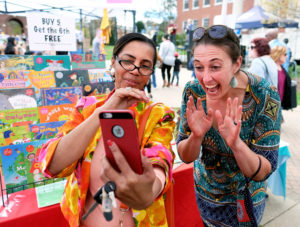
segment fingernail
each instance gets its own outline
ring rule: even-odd
[[[113,144],[111,140],[107,140],[107,143],[110,148]]]

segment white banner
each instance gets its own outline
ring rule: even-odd
[[[76,51],[76,44],[75,23],[75,19],[46,13],[32,13],[27,15],[27,25],[28,33],[29,47],[31,51],[43,51],[47,50],[64,51]]]

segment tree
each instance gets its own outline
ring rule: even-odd
[[[162,16],[164,16],[164,18],[169,20],[171,19],[175,19],[175,15],[177,14],[177,0],[162,0],[163,11],[161,13]]]
[[[261,3],[262,6],[266,11],[271,13],[281,18],[299,18],[300,13],[300,9],[298,7],[299,5],[298,0],[263,0]]]
[[[138,21],[137,23],[136,21],[137,32],[139,33],[143,32],[141,31],[145,29],[145,26],[143,22],[142,21]]]

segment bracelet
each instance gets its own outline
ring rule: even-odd
[[[258,169],[256,171],[252,176],[249,181],[253,180],[254,178],[259,172],[261,168],[261,159],[259,155],[258,154],[259,164]]]

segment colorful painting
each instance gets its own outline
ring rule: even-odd
[[[45,179],[39,169],[38,156],[41,148],[48,140],[38,140],[32,142],[20,144],[1,147],[0,148],[3,170],[4,180],[5,178],[6,189],[8,189],[22,185],[25,185],[25,189],[30,188],[43,183],[37,183]],[[9,190],[6,192],[10,193],[13,192]],[[19,190],[17,188],[14,192]],[[34,184],[33,182],[38,182]],[[24,188],[19,188],[22,190]]]
[[[106,67],[105,62],[105,55],[103,54],[93,54],[89,53],[83,54],[77,54],[75,53],[71,55],[71,60],[72,70],[77,69],[87,69],[104,68]]]
[[[88,71],[90,83],[108,82],[114,81],[113,80],[109,70],[105,69],[89,69]]]
[[[81,98],[82,94],[82,87],[59,87],[57,88],[42,88],[41,90],[42,100],[42,104],[43,106],[56,105],[66,104],[77,103],[77,101]]]
[[[55,71],[54,74],[55,79],[56,83],[56,87],[65,87],[80,86],[85,83],[89,83],[89,79],[88,72],[87,70],[72,70],[70,71]]]
[[[0,146],[6,146],[10,145],[23,143],[30,142],[31,140],[31,133],[29,127],[25,126],[20,126],[16,127],[6,128],[0,129]]]
[[[0,60],[1,64],[0,66],[0,70],[33,70],[34,68],[33,56],[29,55],[0,55]]]
[[[42,123],[30,125],[31,140],[35,140],[48,139],[53,138],[63,125],[66,122],[64,121],[55,121],[57,122],[52,122]]]
[[[6,128],[14,127],[19,126],[27,126],[30,124],[34,124],[38,123],[39,119],[39,115],[38,108],[26,108],[25,109],[21,109],[1,110],[0,113],[0,124],[3,124],[3,127]]]
[[[21,109],[33,107],[37,107],[37,103],[35,95],[35,92],[33,88],[19,88],[17,89],[0,89],[0,110],[15,109]]]
[[[39,111],[39,115],[40,123],[52,122],[57,121],[65,121],[69,119],[69,117],[71,114],[75,109],[76,104],[66,104],[62,105],[46,106],[44,106],[38,107]]]
[[[15,88],[24,88],[25,86],[25,82],[24,75],[22,71],[0,71],[0,89]]]
[[[70,70],[71,68],[70,58],[69,55],[54,55],[52,56],[34,56],[34,61],[35,71],[57,71]]]
[[[82,88],[83,88],[83,96],[95,95],[100,94],[108,94],[113,90],[115,86],[114,82],[104,82],[100,83],[94,83],[84,84]]]

